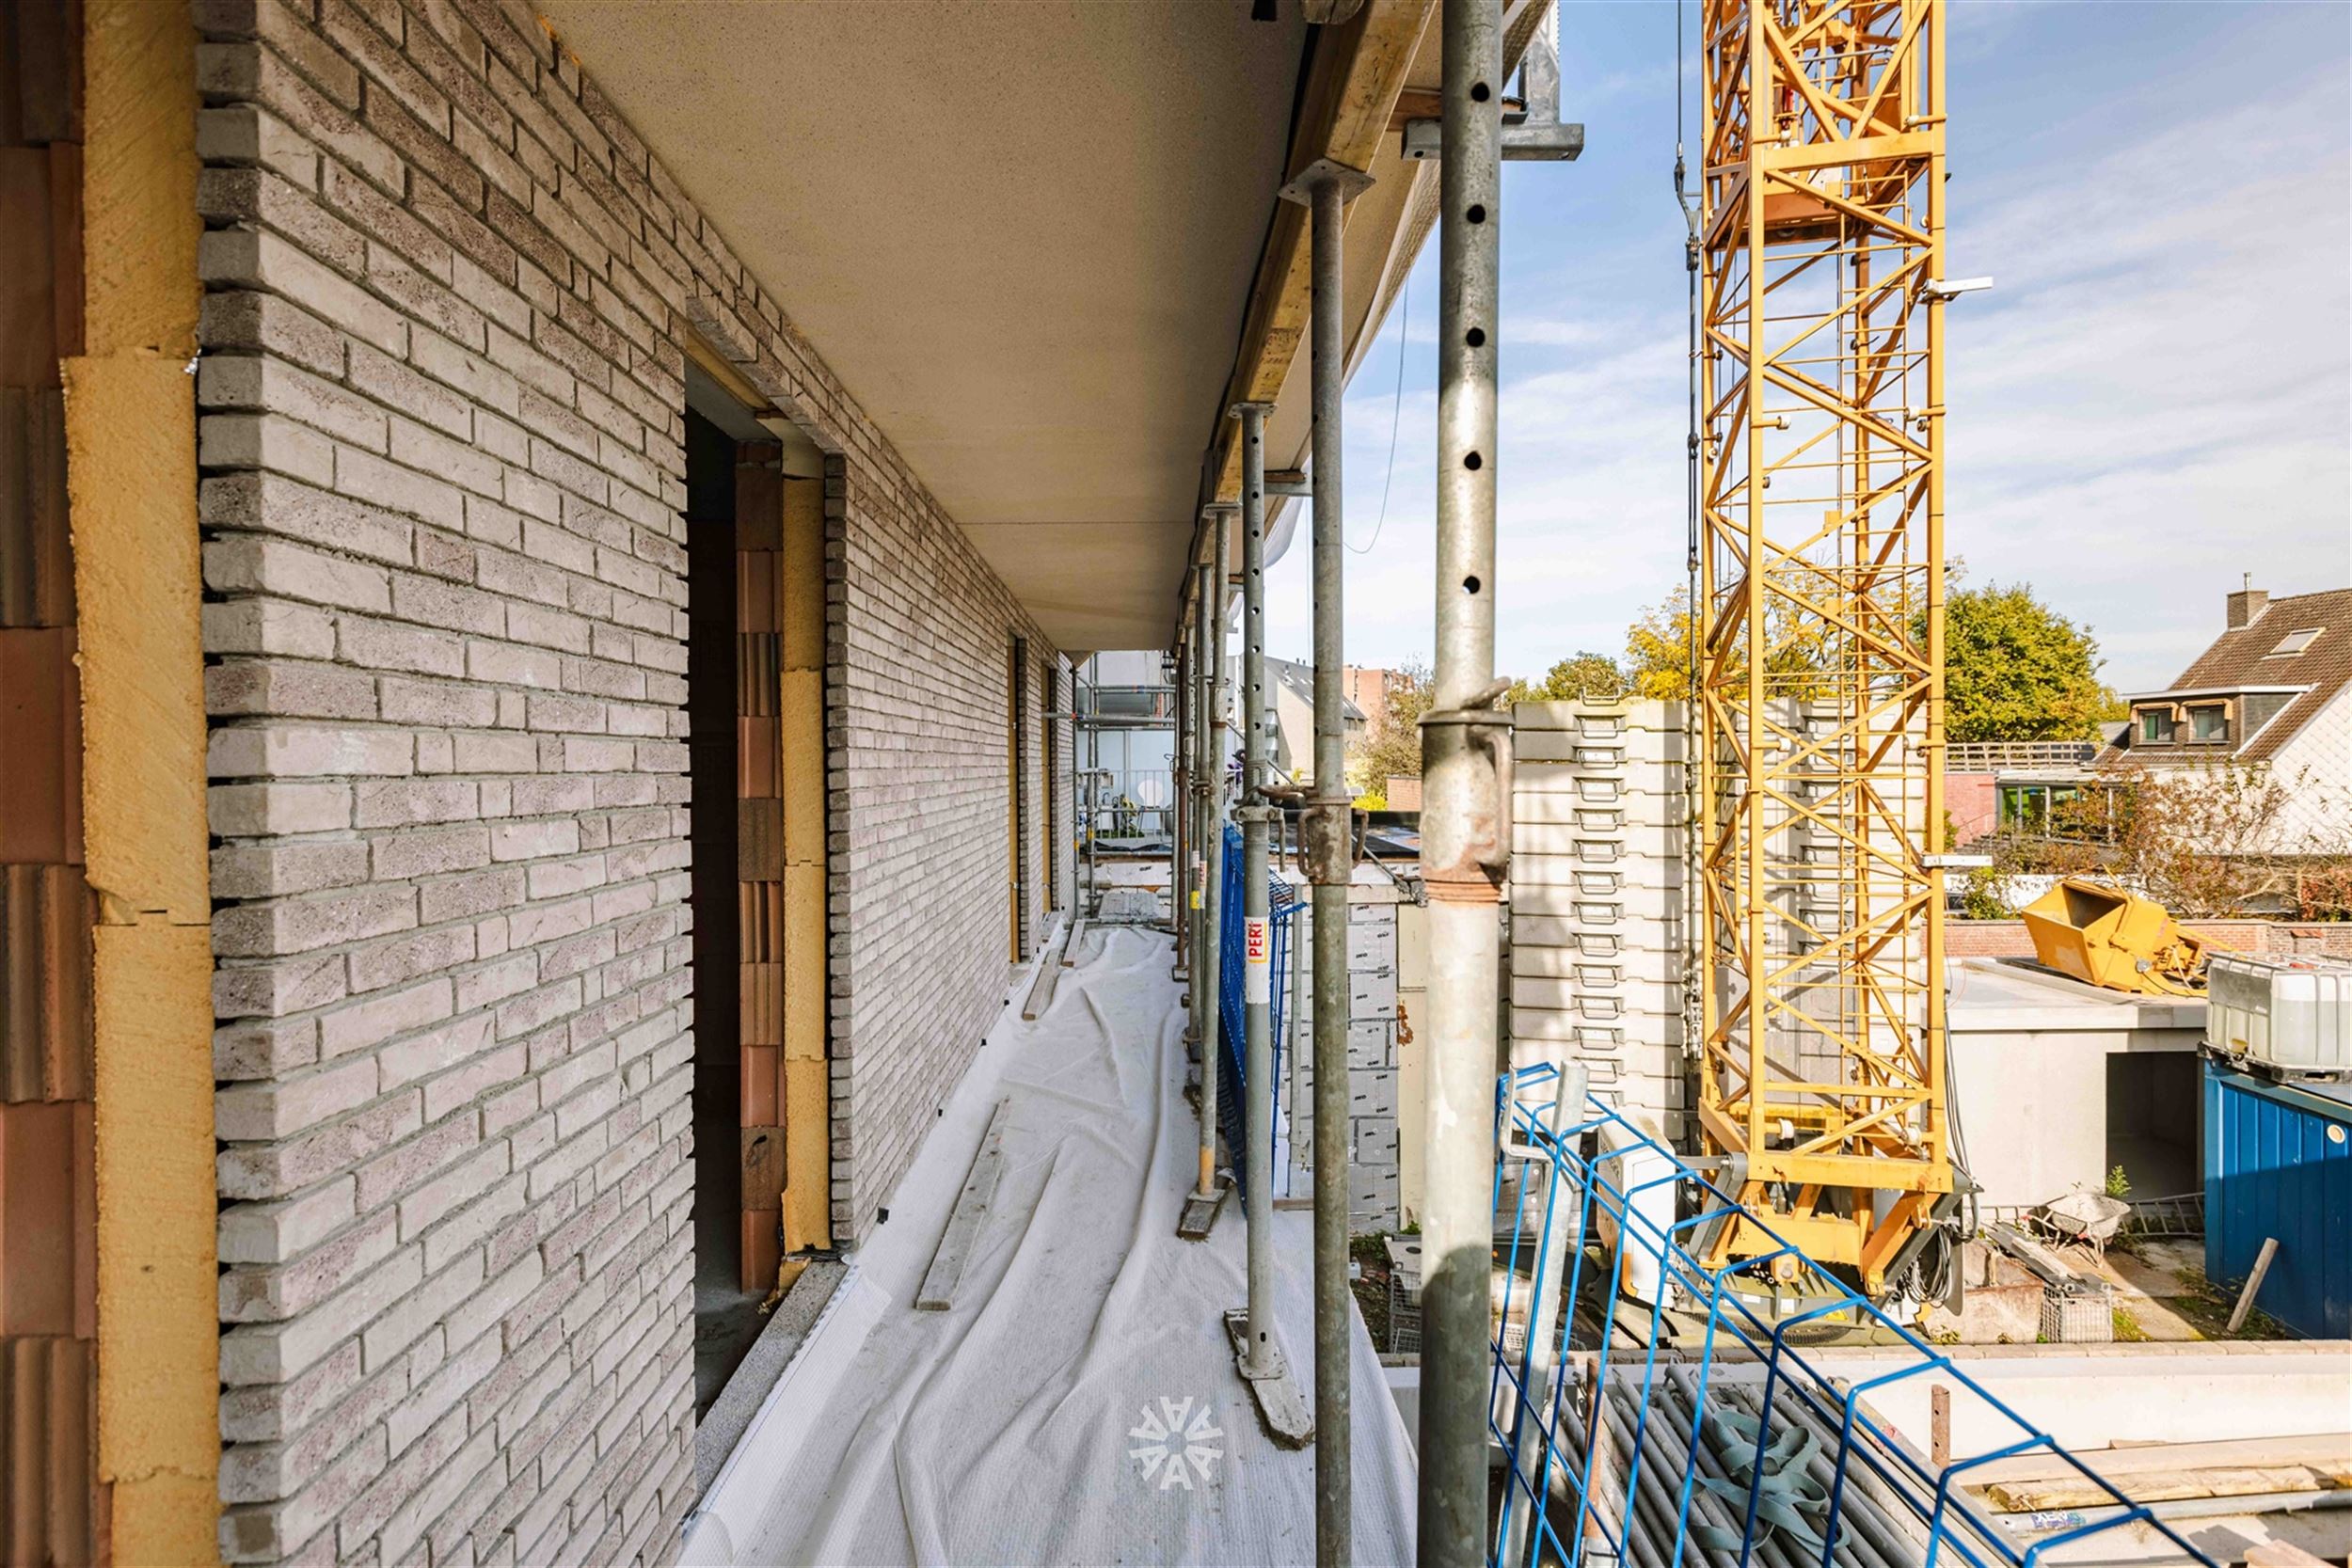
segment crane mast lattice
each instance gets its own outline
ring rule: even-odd
[[[1703,0],[1699,546],[1697,616],[1699,1125],[1708,1152],[1723,1154],[1742,1203],[1818,1260],[1851,1266],[1871,1295],[1954,1184],[1945,1072],[1942,848],[1943,626],[1944,0]],[[1773,1250],[1755,1227],[1735,1222],[1713,1240],[1716,1261]]]

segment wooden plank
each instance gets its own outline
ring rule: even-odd
[[[1050,1008],[1061,968],[1056,950],[1056,944],[1066,944],[1068,927],[1063,927],[1057,934],[1055,941],[1040,958],[1029,991],[1024,1005],[1023,1019],[1032,1022]]]
[[[1087,917],[1082,911],[1073,917],[1065,943],[1061,963],[1063,967],[1075,967],[1079,945],[1084,939]]]
[[[682,347],[686,356],[721,386],[728,395],[755,416],[775,412],[769,400],[751,381],[739,367],[695,331],[689,331],[683,335]]]
[[[2240,1331],[2253,1306],[2256,1296],[2278,1250],[2279,1243],[2276,1238],[2265,1238],[2227,1324],[2227,1332],[2233,1335]]]
[[[1009,1104],[1009,1098],[997,1101],[968,1173],[967,1179],[914,1303],[917,1310],[936,1311],[948,1309],[1002,1176],[1004,1125]]]
[[[1324,157],[1359,170],[1370,169],[1422,38],[1438,9],[1435,0],[1368,0],[1352,20],[1319,36],[1286,166],[1286,181]],[[1307,325],[1311,273],[1305,207],[1279,199],[1246,314],[1241,351],[1225,403],[1275,400],[1303,342]],[[1217,440],[1218,499],[1238,498],[1240,454],[1231,423],[1221,421]]]
[[[2204,1469],[2293,1466],[2342,1469],[2352,1466],[2352,1432],[2304,1435],[2272,1435],[2195,1442],[2137,1444],[2098,1451],[2080,1451],[2076,1456],[2129,1493],[2135,1489],[2125,1479],[2146,1472],[2185,1472]],[[2039,1450],[1972,1467],[1967,1473],[1968,1484],[2024,1483],[2079,1479],[2080,1472],[2064,1459]]]
[[[2118,1484],[2136,1502],[2143,1504],[2201,1498],[2258,1497],[2277,1494],[2340,1491],[2352,1485],[2341,1464],[2332,1468],[2308,1465],[2244,1465],[2134,1472],[2128,1486]],[[2077,1475],[2042,1481],[1994,1483],[1982,1489],[1987,1501],[2003,1513],[2037,1513],[2098,1508],[2112,1505],[2114,1499],[2101,1484]]]

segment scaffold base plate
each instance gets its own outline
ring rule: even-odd
[[[1180,1238],[1196,1241],[1207,1239],[1220,1212],[1228,1188],[1221,1184],[1213,1196],[1202,1196],[1196,1192],[1187,1196],[1181,1212],[1177,1231]]]
[[[1225,1315],[1226,1328],[1234,1352],[1236,1369],[1249,1388],[1265,1431],[1279,1446],[1302,1449],[1315,1439],[1311,1409],[1292,1378],[1279,1348],[1269,1348],[1264,1370],[1253,1375],[1248,1366],[1248,1315],[1247,1309],[1231,1309]]]

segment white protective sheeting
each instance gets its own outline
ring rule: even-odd
[[[755,1563],[1302,1563],[1313,1560],[1313,1450],[1282,1451],[1266,1437],[1234,1366],[1220,1319],[1246,1299],[1242,1205],[1230,1199],[1210,1241],[1181,1242],[1174,1226],[1196,1163],[1198,1124],[1184,1096],[1183,1020],[1166,937],[1140,930],[1096,927],[1043,1019],[1003,1018],[858,1262],[860,1307],[819,1328],[800,1359],[851,1357],[832,1378],[787,1377],[712,1492],[688,1543],[688,1561]],[[1411,1555],[1414,1477],[1408,1440],[1359,1319],[1353,1350],[1355,1561],[1403,1562]],[[949,1311],[915,1312],[911,1306],[996,1098],[1009,1097],[1004,1175]],[[1276,1214],[1278,1326],[1300,1388],[1311,1389],[1311,1215]],[[1151,1420],[1187,1417],[1194,1442],[1158,1458]]]

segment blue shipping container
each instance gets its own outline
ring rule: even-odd
[[[2352,1338],[2352,1085],[2283,1083],[2238,1072],[2207,1060],[2204,1095],[2205,1270],[2208,1279],[2233,1288],[2249,1275],[2265,1238],[2276,1238],[2280,1246],[2256,1299],[2258,1307],[2307,1338]]]

